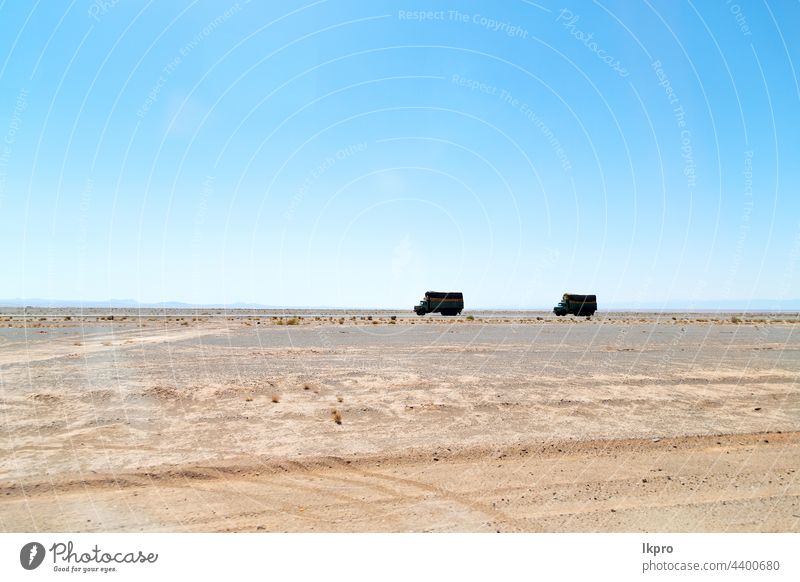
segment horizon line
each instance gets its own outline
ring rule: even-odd
[[[271,305],[239,301],[228,303],[189,303],[178,301],[144,302],[133,300],[65,300],[32,299],[0,299],[0,308],[12,308],[16,309],[39,308],[55,309],[62,308],[85,309],[211,309],[288,311],[293,310],[364,311],[376,310],[383,311],[412,311],[412,308],[389,306]],[[744,311],[800,311],[800,299],[705,299],[701,301],[673,300],[642,302],[612,302],[604,304],[600,302],[602,308],[597,311],[635,311],[644,309],[658,311],[684,310],[717,311],[729,310]],[[549,311],[553,309],[551,305],[506,306],[478,306],[466,308],[463,311]],[[719,307],[712,307],[715,302],[720,303]]]

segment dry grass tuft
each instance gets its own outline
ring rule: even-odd
[[[311,388],[310,384],[307,383],[303,385],[303,389],[306,390],[310,390]]]
[[[332,417],[335,423],[339,425],[343,424],[342,423],[342,419],[341,414],[337,409],[333,409],[332,412]]]
[[[280,396],[277,394],[272,394],[271,397],[271,402],[274,403],[279,403],[280,401]]]

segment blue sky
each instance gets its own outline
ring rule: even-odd
[[[529,307],[553,305],[564,291],[597,293],[602,304],[692,303],[708,300],[795,299],[800,296],[800,84],[800,4],[793,2],[349,2],[28,2],[5,0],[0,12],[0,298],[166,301],[410,308],[427,289],[464,291],[468,307]]]

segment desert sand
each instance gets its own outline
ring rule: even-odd
[[[0,308],[0,528],[4,531],[536,531],[800,531],[800,316],[796,313],[600,313],[588,320],[542,312],[469,312],[454,318],[398,312],[328,311],[268,311]]]

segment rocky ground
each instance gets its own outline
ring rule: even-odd
[[[797,314],[600,313],[588,320],[536,312],[473,312],[454,319],[394,312],[163,310],[104,310],[0,309],[0,530],[9,531],[799,531],[800,527],[800,389],[800,319]]]

